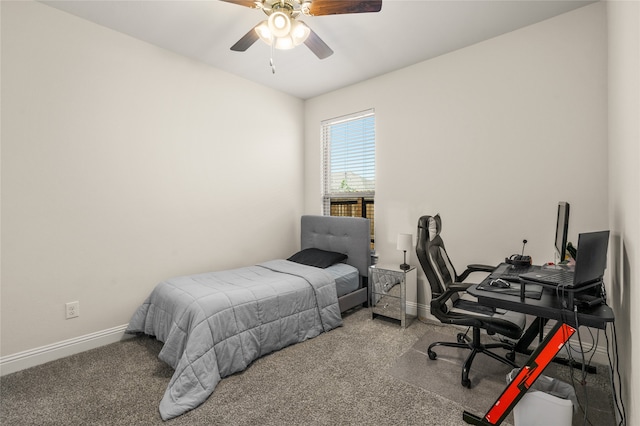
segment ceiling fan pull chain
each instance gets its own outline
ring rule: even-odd
[[[273,57],[274,55],[274,47],[272,43],[271,48],[271,52],[270,63],[271,69],[273,74],[275,74],[275,66]]]

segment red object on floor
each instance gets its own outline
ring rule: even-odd
[[[576,329],[564,323],[558,323],[545,339],[541,346],[536,350],[530,360],[520,371],[503,392],[486,414],[483,420],[492,425],[500,424],[517,403],[540,375],[546,367],[554,358],[563,346],[575,332]]]

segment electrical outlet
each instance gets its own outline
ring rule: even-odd
[[[66,319],[69,319],[74,318],[79,316],[79,301],[73,301],[75,302],[70,302],[66,303]]]

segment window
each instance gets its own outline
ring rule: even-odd
[[[321,122],[323,149],[323,215],[364,217],[370,219],[371,225],[371,246],[374,247],[374,206],[375,184],[375,118],[374,109],[357,113]]]

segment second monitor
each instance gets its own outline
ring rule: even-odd
[[[566,256],[567,241],[570,207],[568,202],[558,202],[557,217],[555,236],[555,249],[557,258],[555,263],[559,264],[565,260]]]

